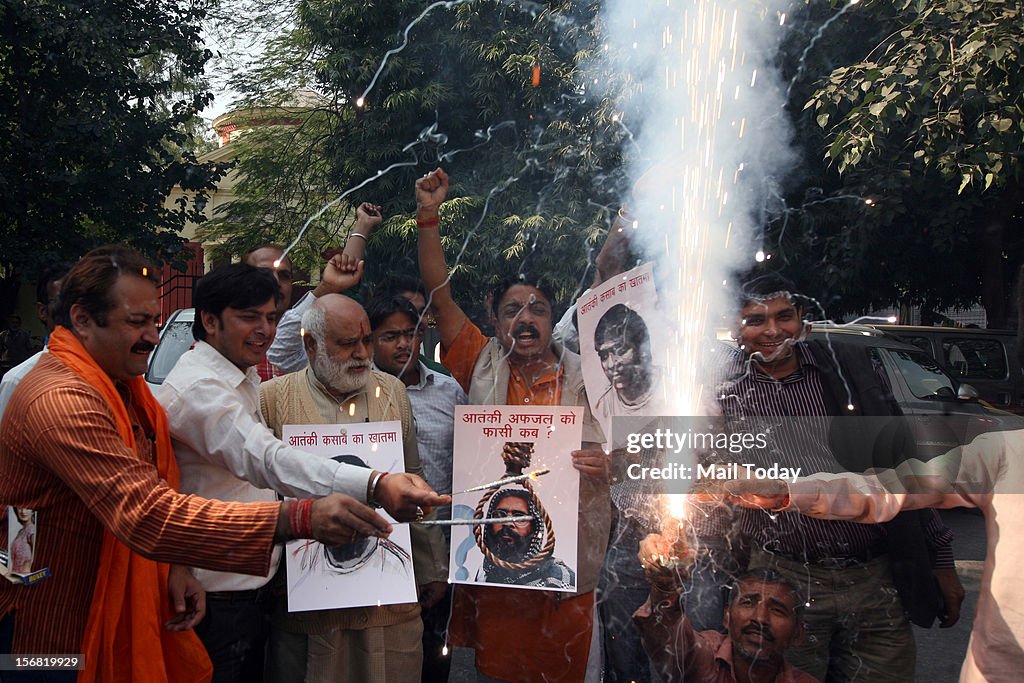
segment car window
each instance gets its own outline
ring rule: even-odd
[[[146,374],[146,380],[152,384],[162,384],[182,354],[193,346],[194,340],[191,322],[177,320],[170,323],[161,336],[160,341],[150,360],[149,367]]]
[[[961,337],[950,337],[943,340],[943,352],[947,368],[955,377],[965,379],[1000,380],[1007,378],[1008,366],[1003,345],[998,340]]]
[[[956,391],[953,381],[928,354],[917,352],[898,350],[890,350],[890,354],[912,393],[918,398],[956,398]]]
[[[914,336],[899,334],[899,340],[917,347],[931,356],[932,350],[930,341],[927,337],[919,336]]]
[[[886,391],[891,395],[893,392],[888,374],[885,369],[884,363],[877,348],[869,348],[868,355],[874,372]]]

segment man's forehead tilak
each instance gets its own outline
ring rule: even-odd
[[[371,335],[371,331],[368,322],[363,321],[359,321],[357,330],[354,335],[348,330],[337,330],[333,336],[340,341],[355,341]]]
[[[536,292],[530,292],[526,302],[521,301],[517,295],[510,295],[506,294],[503,298],[502,307],[516,306],[521,308],[538,302],[543,303],[547,303],[547,302],[537,297]]]

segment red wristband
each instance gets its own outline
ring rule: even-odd
[[[298,539],[307,538],[312,538],[313,535],[312,530],[311,515],[313,503],[313,499],[301,499],[293,502],[290,510],[289,519],[292,537]]]
[[[432,218],[422,220],[418,218],[416,220],[417,227],[422,229],[427,228],[434,228],[439,226],[440,220],[439,215]]]
[[[313,531],[311,518],[313,503],[312,499],[306,499],[302,501],[303,503],[302,510],[303,514],[302,519],[302,528],[306,537],[313,537]]]

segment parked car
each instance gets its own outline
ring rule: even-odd
[[[175,310],[168,318],[160,332],[160,341],[150,356],[148,369],[145,375],[146,382],[154,386],[162,384],[182,354],[193,346],[194,340],[192,330],[195,313],[193,308]]]
[[[1008,330],[888,325],[878,325],[873,327],[927,352],[956,380],[970,383],[978,392],[980,398],[994,407],[1024,415],[1024,376],[1017,350],[1016,333]]]
[[[959,445],[968,443],[981,433],[1024,428],[1024,419],[1007,411],[994,407],[979,399],[979,393],[973,384],[964,383],[945,371],[929,353],[873,327],[861,326],[836,326],[815,324],[812,328],[811,337],[826,340],[833,344],[863,346],[878,373],[887,384],[894,398],[910,422],[921,456],[926,457],[945,452]]]

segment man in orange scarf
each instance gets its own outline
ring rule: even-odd
[[[58,326],[50,340],[50,352],[18,386],[0,426],[0,503],[38,510],[36,566],[50,568],[52,576],[33,586],[0,585],[0,653],[68,655],[82,652],[84,664],[79,681],[209,681],[210,664],[194,633],[163,628],[164,621],[187,611],[180,582],[173,608],[168,593],[168,562],[225,571],[267,574],[273,543],[292,538],[312,538],[336,545],[370,535],[387,536],[391,525],[360,501],[342,494],[291,503],[227,503],[179,494],[174,490],[178,477],[164,414],[141,378],[157,338],[156,325],[160,311],[153,267],[137,252],[118,246],[90,251],[65,278],[57,311]],[[400,510],[397,501],[381,500],[403,520],[416,515],[416,507],[450,503],[423,484],[420,496],[408,496]],[[372,502],[375,491],[368,485],[365,498]]]

